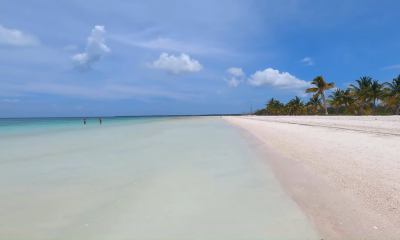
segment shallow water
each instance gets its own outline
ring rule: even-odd
[[[227,238],[318,238],[315,230],[298,207],[283,191],[265,162],[258,157],[233,126],[229,125],[219,117],[164,119],[154,121],[125,121],[121,123],[92,126],[57,127],[43,131],[16,131],[0,135],[0,238],[177,238],[182,239]]]
[[[90,117],[90,118],[67,117],[63,118],[0,118],[0,136],[20,134],[28,134],[41,133],[49,131],[58,131],[75,129],[79,129],[99,126],[99,118]],[[113,125],[127,123],[136,123],[169,119],[180,118],[175,116],[157,117],[140,116],[138,117],[100,117],[103,121],[103,125]],[[86,125],[82,124],[84,119],[88,120],[87,121]]]

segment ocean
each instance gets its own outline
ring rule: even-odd
[[[35,238],[48,239],[69,238],[73,239],[128,238],[152,239],[157,238],[195,239],[226,238],[232,239],[281,238],[318,238],[314,227],[292,199],[286,195],[267,164],[244,139],[236,128],[228,124],[222,117],[118,117],[103,118],[103,125],[99,125],[98,118],[87,118],[87,124],[80,118],[0,119],[0,238]]]
[[[83,126],[88,128],[88,126],[92,127],[99,126],[99,119],[101,118],[106,125],[112,125],[124,123],[135,123],[152,121],[164,119],[177,118],[177,116],[139,116],[135,117],[91,117],[87,118],[77,117],[44,118],[0,118],[0,136],[4,135],[36,133],[50,131],[55,131],[75,129],[79,129]],[[82,124],[84,119],[86,119],[86,125]]]

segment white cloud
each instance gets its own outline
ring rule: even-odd
[[[307,97],[308,96],[308,92],[307,94],[306,92],[301,90],[297,90],[296,92],[297,96],[302,97]]]
[[[280,73],[279,70],[275,70],[271,68],[268,68],[263,71],[258,71],[252,75],[248,79],[249,84],[253,85],[254,86],[268,86],[280,88],[288,88],[286,89],[294,88],[292,89],[299,88],[308,87],[311,83],[306,81],[299,79],[292,75],[287,72],[284,72]]]
[[[311,57],[306,57],[302,60],[300,61],[306,63],[306,66],[314,65],[314,62]]]
[[[160,37],[156,39],[150,40],[144,40],[132,39],[131,37],[123,36],[118,36],[114,35],[114,36],[109,37],[119,42],[134,46],[148,49],[170,51],[179,52],[183,52],[191,54],[203,55],[210,54],[227,54],[227,51],[222,49],[194,43],[187,43],[167,38]]]
[[[20,102],[20,100],[18,99],[3,99],[2,102],[15,103]]]
[[[240,83],[244,81],[245,74],[241,68],[237,68],[234,67],[227,69],[227,71],[230,75],[234,75],[229,80],[225,78],[224,77],[224,81],[228,83],[229,87],[237,87]],[[238,77],[243,80],[240,80],[236,79],[236,77]]]
[[[235,67],[227,69],[227,71],[228,73],[237,77],[241,77],[245,76],[245,74],[241,68],[233,68]]]
[[[91,70],[92,66],[93,63],[98,61],[102,58],[104,54],[110,52],[110,49],[105,45],[103,36],[105,32],[104,27],[105,26],[95,26],[87,40],[87,45],[84,53],[77,54],[72,57],[72,59],[77,65],[80,69],[85,70]]]
[[[242,80],[238,80],[234,77],[230,77],[232,78],[230,80],[226,79],[224,79],[228,84],[230,87],[237,87]]]
[[[27,47],[36,46],[40,45],[40,42],[38,38],[32,35],[27,34],[22,32],[22,31],[15,29],[8,29],[0,25],[0,46],[13,47]]]
[[[75,45],[70,44],[70,45],[65,46],[65,49],[71,51],[77,50],[77,46]]]
[[[202,71],[203,67],[197,60],[193,59],[191,59],[189,55],[183,53],[179,56],[177,57],[173,55],[168,56],[168,54],[166,53],[162,53],[159,58],[159,59],[154,62],[151,65],[152,68],[163,69],[176,74],[184,72],[197,72]]]
[[[382,68],[380,69],[383,70],[392,69],[396,69],[400,68],[400,63],[399,65],[395,65]]]

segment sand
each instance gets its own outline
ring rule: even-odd
[[[396,116],[249,116],[245,117],[223,117],[230,123],[245,130],[244,135],[251,139],[250,132],[260,143],[256,146],[267,153],[264,158],[272,168],[285,190],[316,224],[323,238],[362,239],[375,238],[396,239],[400,238],[400,166],[400,117]]]

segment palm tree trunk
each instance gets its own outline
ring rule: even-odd
[[[328,115],[328,111],[326,105],[326,101],[323,91],[321,93],[324,104],[325,112],[326,115]]]
[[[336,106],[336,115],[338,115],[338,110],[339,106]]]
[[[362,111],[363,105],[362,107],[363,102],[360,101],[359,113],[360,117],[362,115]]]
[[[398,106],[398,107],[395,114],[398,115],[400,115],[400,104],[396,106]]]
[[[373,108],[372,114],[375,115],[376,107],[376,99],[374,99]]]

